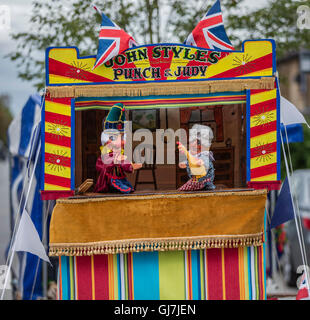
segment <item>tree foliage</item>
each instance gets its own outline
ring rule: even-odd
[[[13,34],[12,38],[17,42],[17,50],[9,55],[17,64],[19,77],[25,80],[32,81],[38,89],[44,87],[44,57],[46,48],[52,46],[75,46],[79,48],[81,55],[93,55],[97,53],[98,36],[101,19],[91,6],[93,0],[55,0],[51,1],[39,0],[32,0],[32,14],[30,20],[30,28],[20,33]],[[98,3],[99,8],[114,21],[134,37],[139,44],[145,44],[163,42],[177,42],[182,43],[215,1],[196,0],[106,0]],[[247,0],[222,0],[221,2],[225,25],[227,33],[236,49],[241,49],[241,43],[247,39],[258,39],[271,38],[276,41],[277,49],[277,59],[292,51],[296,51],[302,48],[310,48],[310,30],[298,30],[297,25],[297,9],[300,4],[308,4],[292,0],[272,0],[266,1],[258,8],[246,6]],[[305,133],[305,142],[301,148],[297,143],[292,146],[293,160],[295,168],[302,166],[310,167],[310,163],[304,163],[305,159],[302,148],[310,148],[310,137],[306,128]]]
[[[235,30],[233,35],[235,39],[237,30],[243,34],[242,40],[246,38],[247,39],[270,38],[276,40],[277,52],[277,58],[281,58],[291,51],[295,51],[301,48],[310,48],[310,35],[309,30],[301,29],[297,28],[297,22],[298,18],[297,9],[300,5],[307,2],[310,7],[310,1],[300,2],[302,1],[286,0],[269,0],[265,7],[253,11],[252,13],[248,9],[244,14],[242,11],[242,7],[238,4],[237,13],[229,15],[229,29]],[[238,10],[242,12],[241,16],[238,14]]]
[[[22,32],[13,34],[12,38],[17,42],[17,50],[10,54],[10,58],[16,61],[20,78],[34,82],[37,88],[44,87],[44,59],[45,49],[50,46],[78,46],[81,55],[86,55],[96,54],[98,41],[98,36],[101,19],[92,7],[93,0],[55,0],[51,1],[39,0],[32,0],[32,14],[30,20],[30,28]],[[183,42],[207,11],[214,1],[197,0],[107,0],[97,4],[103,12],[129,33],[141,44],[164,42]],[[267,38],[272,38],[276,40],[277,46],[277,56],[280,57],[286,53],[299,47],[309,47],[310,33],[297,28],[297,8],[299,3],[292,0],[269,0],[264,7],[255,10],[245,6],[245,0],[221,0],[225,26],[228,34],[236,48],[240,49],[240,45],[244,39]]]
[[[92,7],[93,0],[77,0],[67,1],[57,0],[51,1],[37,0],[33,0],[32,5],[32,14],[30,20],[30,26],[26,31],[14,34],[12,34],[12,38],[17,42],[17,50],[9,55],[12,60],[16,61],[20,78],[33,82],[38,89],[44,87],[44,57],[46,48],[52,46],[75,46],[79,48],[81,55],[87,55],[96,54],[101,18]],[[99,4],[99,8],[122,28],[132,35],[142,44],[160,40],[159,25],[159,0],[107,0]]]
[[[57,0],[51,1],[37,0],[33,0],[32,5],[32,14],[30,20],[30,26],[27,30],[12,35],[13,40],[17,42],[17,50],[9,55],[17,64],[19,78],[29,81],[33,81],[35,85],[38,89],[44,87],[44,56],[46,48],[52,46],[75,46],[79,48],[81,55],[86,55],[95,54],[97,50],[99,27],[100,29],[101,18],[92,7],[93,0],[75,0],[67,1]],[[132,35],[140,44],[151,43],[157,43],[163,40],[170,41],[167,36],[168,24],[160,17],[169,15],[166,22],[171,22],[169,13],[173,12],[175,0],[170,2],[173,4],[164,4],[163,0],[107,0],[97,5],[99,8],[122,28]],[[186,12],[188,21],[191,21],[190,7],[188,6]],[[172,23],[171,34],[178,31]],[[176,40],[180,40],[179,36]]]
[[[8,95],[0,95],[0,139],[7,147],[7,130],[9,125],[12,120],[12,115],[9,106],[10,100]]]

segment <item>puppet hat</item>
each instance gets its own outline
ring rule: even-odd
[[[110,110],[104,121],[103,126],[103,128],[104,132],[109,133],[107,132],[117,130],[120,132],[124,132],[124,123],[126,119],[125,118],[125,109],[122,103],[118,103],[114,105],[113,105]]]

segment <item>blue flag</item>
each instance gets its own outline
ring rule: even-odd
[[[295,124],[287,125],[286,128],[286,132],[283,124],[281,124],[281,131],[283,139],[283,142],[286,143],[286,134],[287,132],[288,142],[289,143],[303,142],[304,140],[303,128],[302,124]]]
[[[25,200],[25,193],[22,199],[22,190],[24,186],[28,186],[27,168],[29,164],[28,162],[33,162],[35,157],[36,151],[30,160],[31,151],[31,147],[36,149],[36,145],[41,139],[37,137],[37,143],[31,138],[36,136],[35,131],[39,129],[41,110],[41,97],[37,94],[32,94],[29,98],[18,115],[14,118],[9,127],[8,132],[9,147],[11,158],[10,164],[11,178],[10,184],[11,204],[11,213],[13,226],[17,218],[18,210],[20,201],[22,201],[22,207]],[[42,270],[42,264],[40,260],[37,271],[38,257],[30,253],[18,253],[19,262],[18,279],[18,291],[20,291],[23,300],[29,300],[33,291],[32,299],[35,300],[43,295],[42,278],[41,280]],[[43,229],[42,222],[43,201],[40,198],[40,181],[41,171],[40,160],[40,156],[35,172],[32,187],[30,191],[28,204],[26,208],[41,238]]]
[[[287,177],[286,178],[282,186],[281,191],[277,200],[273,216],[272,215],[271,222],[269,228],[270,229],[274,228],[294,218],[294,214],[292,201],[291,196],[290,189]]]

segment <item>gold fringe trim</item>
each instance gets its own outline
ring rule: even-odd
[[[275,77],[263,77],[259,79],[243,79],[221,80],[197,81],[162,82],[142,83],[131,82],[127,84],[120,84],[116,83],[112,84],[94,85],[51,86],[47,87],[47,92],[51,98],[60,98],[69,97],[73,98],[82,97],[101,97],[124,96],[138,96],[161,95],[199,94],[203,94],[230,91],[243,91],[247,89],[274,89]]]
[[[101,254],[113,254],[135,252],[158,251],[192,250],[198,249],[219,248],[230,248],[254,246],[261,246],[264,242],[264,237],[263,232],[258,234],[248,235],[220,236],[208,236],[185,238],[152,239],[128,240],[110,241],[80,244],[50,244],[49,255],[52,256],[87,256]]]
[[[217,197],[226,196],[254,196],[267,195],[267,189],[262,189],[258,190],[241,191],[229,192],[216,192],[194,193],[188,194],[184,193],[168,194],[164,194],[142,195],[144,194],[125,196],[127,195],[113,196],[114,197],[108,196],[97,196],[93,198],[89,197],[81,198],[76,198],[72,197],[66,198],[60,198],[56,200],[57,203],[68,204],[78,204],[92,202],[98,202],[116,200],[114,201],[135,200],[142,200],[159,199],[166,198],[164,199],[175,198],[187,198],[206,197],[219,196]]]

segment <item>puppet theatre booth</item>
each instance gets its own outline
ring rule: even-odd
[[[69,299],[266,299],[265,250],[265,204],[268,190],[278,189],[280,185],[279,96],[276,76],[275,43],[271,40],[244,41],[241,51],[224,51],[177,44],[163,44],[139,46],[127,50],[93,70],[96,56],[81,57],[76,47],[51,47],[46,50],[46,94],[42,117],[42,169],[44,173],[41,186],[41,198],[46,199],[57,199],[52,215],[50,227],[49,255],[59,257],[58,299]],[[152,158],[161,142],[167,152],[171,139],[176,145],[174,136],[157,134],[156,129],[184,129],[187,133],[194,125],[206,125],[212,129],[213,137],[211,148],[214,159],[214,187],[208,190],[180,191],[180,187],[188,180],[186,168],[179,166],[178,147],[176,153],[176,163],[151,164],[127,174],[128,181],[134,186],[135,191],[127,194],[106,192],[98,193],[94,187],[99,174],[96,170],[96,162],[102,151],[101,135],[112,107],[119,106],[122,119],[132,120],[132,136],[126,138],[126,143],[139,144],[134,138],[139,129],[146,128],[152,131],[154,148]],[[84,180],[94,184],[85,193]]]

